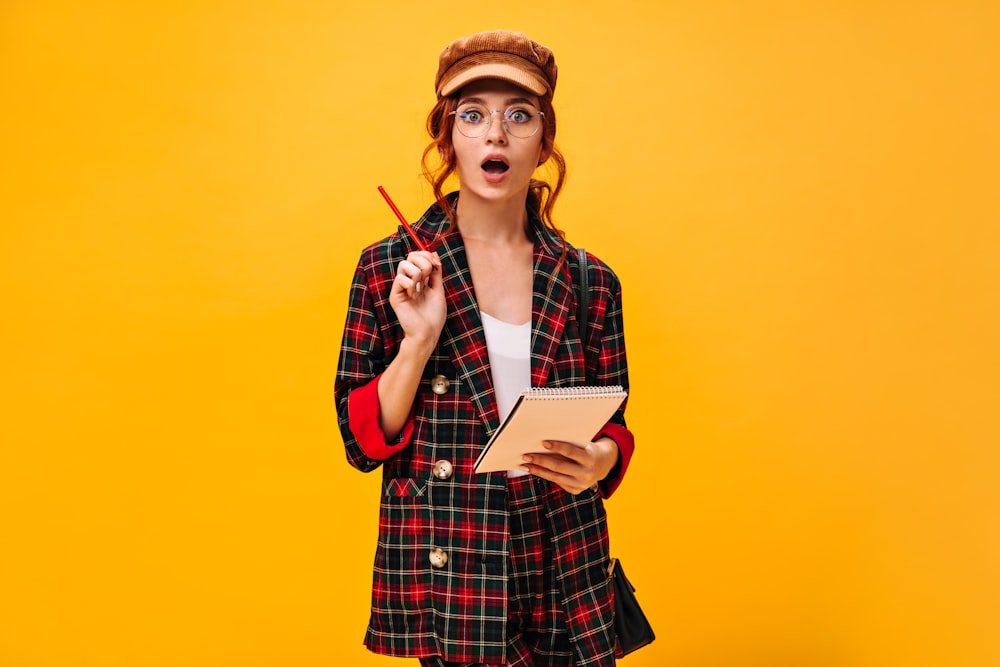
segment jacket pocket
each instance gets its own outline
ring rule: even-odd
[[[424,497],[426,489],[426,480],[418,480],[411,478],[392,478],[385,481],[383,485],[383,501],[387,502],[400,501],[397,499],[413,498]]]
[[[429,593],[431,586],[431,566],[428,559],[430,530],[426,480],[400,477],[387,479],[383,483],[379,522],[379,535],[374,564],[371,627],[379,636],[413,636],[415,627],[427,622],[423,614],[429,607]]]

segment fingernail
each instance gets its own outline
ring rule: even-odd
[[[527,455],[522,455],[522,462],[529,463],[533,462],[531,456]]]
[[[547,441],[543,441],[543,446],[547,449],[552,449],[553,445],[554,444],[550,441],[545,440]]]

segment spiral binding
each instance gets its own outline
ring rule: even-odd
[[[570,398],[582,396],[605,395],[616,395],[621,394],[624,390],[620,384],[613,386],[588,386],[566,387],[536,387],[527,389],[522,392],[522,395],[528,398]]]

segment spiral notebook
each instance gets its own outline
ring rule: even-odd
[[[543,440],[561,440],[585,447],[615,413],[625,400],[627,393],[621,386],[600,387],[532,388],[522,392],[507,417],[488,442],[475,463],[474,470],[479,473],[517,469],[522,463],[522,454],[547,452],[542,445]]]

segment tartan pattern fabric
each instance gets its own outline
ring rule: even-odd
[[[397,353],[403,334],[387,298],[398,264],[413,247],[406,235],[398,232],[364,249],[353,279],[335,387],[339,423],[349,463],[366,473],[381,466],[383,479],[378,538],[373,573],[372,612],[364,644],[377,653],[424,658],[438,655],[450,662],[503,664],[508,641],[508,587],[511,548],[506,476],[502,473],[474,474],[472,465],[499,422],[483,329],[461,238],[458,234],[444,235],[436,249],[442,260],[448,316],[437,347],[426,365],[408,428],[391,445],[401,446],[387,459],[370,457],[351,409],[352,392],[368,392]],[[586,356],[576,327],[575,300],[568,261],[556,272],[563,243],[533,215],[530,226],[535,236],[531,357],[532,386],[558,387],[591,383],[628,385],[619,280],[597,257],[588,256],[591,292]],[[575,497],[539,478],[534,479],[544,488],[546,531],[551,535],[554,567],[576,665],[600,667],[614,664],[613,604],[607,569],[609,553],[606,517],[600,492],[587,490]],[[435,205],[413,226],[419,236],[429,241],[446,218]],[[444,481],[431,474],[436,461],[443,459],[453,462],[454,475]],[[448,553],[447,565],[433,569],[427,556],[435,547]],[[440,374],[451,381],[446,394],[431,392],[430,380]],[[619,432],[631,438],[625,427],[623,408],[611,420]]]
[[[572,663],[573,653],[569,640],[561,594],[555,581],[551,557],[551,543],[544,512],[546,499],[538,479],[528,475],[507,479],[511,538],[511,575],[508,585],[508,637],[504,665],[511,667],[563,667]],[[420,664],[432,667],[475,667],[484,663],[467,663],[447,662],[438,656],[420,659]]]
[[[535,667],[562,667],[572,662],[572,648],[569,642],[565,611],[552,556],[552,542],[544,510],[547,499],[544,492],[552,486],[540,484],[540,478],[527,475],[507,479],[511,543],[511,575],[508,585],[508,623],[514,627],[508,627],[508,643],[507,662],[520,665],[516,658],[524,655],[523,664]]]

